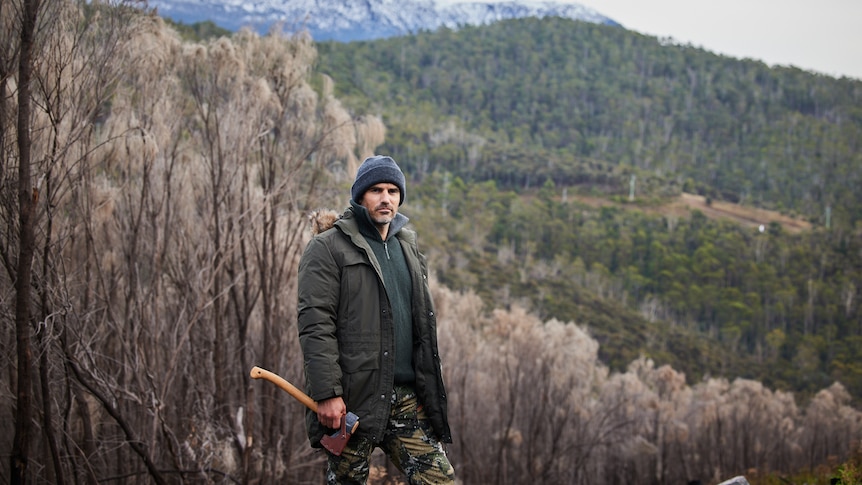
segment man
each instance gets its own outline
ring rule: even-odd
[[[360,425],[339,457],[328,453],[327,483],[365,483],[369,474],[369,456],[379,446],[412,483],[454,483],[454,471],[440,443],[451,442],[446,399],[437,344],[436,319],[428,285],[425,257],[418,252],[415,232],[405,228],[408,219],[398,211],[406,196],[404,175],[393,159],[382,155],[366,159],[359,168],[351,190],[350,206],[333,224],[310,241],[299,263],[298,328],[304,359],[308,394],[318,403],[318,412],[307,414],[307,428],[312,446],[320,447],[320,437],[339,427],[348,409],[359,417]]]

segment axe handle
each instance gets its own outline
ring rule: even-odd
[[[256,366],[251,369],[250,376],[254,379],[260,379],[262,378],[275,384],[306,406],[314,412],[317,412],[318,408],[317,403],[308,396],[285,379],[274,373]]]

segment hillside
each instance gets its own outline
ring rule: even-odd
[[[336,79],[336,92],[358,111],[382,115],[389,128],[385,147],[417,173],[443,169],[471,181],[493,180],[512,188],[538,187],[550,178],[557,186],[585,186],[615,194],[627,194],[629,176],[638,175],[640,194],[677,195],[683,191],[711,198],[788,213],[822,225],[829,209],[832,223],[852,228],[862,217],[862,171],[862,82],[828,77],[788,68],[772,68],[752,60],[737,60],[688,46],[666,45],[658,39],[615,28],[563,19],[519,19],[487,26],[423,33],[412,37],[346,44],[320,43],[319,71]]]
[[[858,301],[862,301],[862,241],[857,226],[862,217],[862,142],[862,83],[715,55],[689,46],[665,45],[657,39],[614,28],[561,19],[524,19],[485,26],[370,42],[320,44],[317,71],[335,80],[335,91],[356,114],[378,115],[387,125],[386,141],[377,151],[394,155],[417,186],[411,197],[415,224],[421,229],[434,271],[451,288],[478,292],[489,308],[523,304],[543,317],[585,323],[601,343],[601,358],[619,370],[640,354],[683,370],[692,381],[707,375],[743,376],[807,395],[837,379],[846,384],[857,399],[862,398],[862,370],[851,363],[862,359]],[[629,203],[630,180],[637,179],[636,199]]]

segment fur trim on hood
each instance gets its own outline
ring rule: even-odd
[[[333,210],[327,209],[320,209],[311,212],[309,215],[309,219],[311,226],[312,234],[315,235],[319,234],[333,227],[335,222],[341,217],[339,213]]]

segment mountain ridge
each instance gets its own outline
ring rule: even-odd
[[[283,30],[290,32],[307,30],[315,41],[333,40],[345,42],[361,40],[370,40],[410,34],[445,27],[456,29],[464,25],[484,25],[502,20],[530,17],[558,17],[616,26],[621,24],[589,8],[578,4],[547,0],[512,0],[495,3],[465,2],[445,4],[435,0],[361,0],[346,4],[340,0],[156,0],[149,3],[161,15],[183,23],[191,24],[208,20],[223,28],[234,31],[244,27],[250,27],[262,33],[279,24]]]

